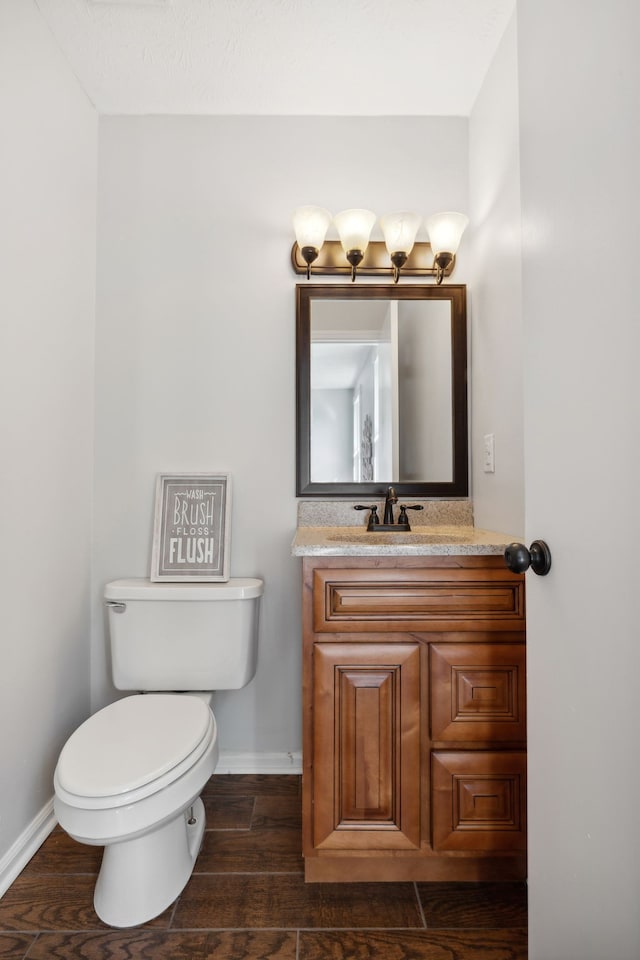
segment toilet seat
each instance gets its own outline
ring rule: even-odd
[[[62,750],[54,776],[56,794],[68,805],[85,809],[107,809],[132,804],[161,790],[195,765],[210,747],[216,735],[215,721],[208,705],[198,697],[169,694],[132,695],[115,702],[92,716],[75,731]]]

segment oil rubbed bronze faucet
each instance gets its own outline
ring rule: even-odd
[[[394,524],[393,509],[393,505],[397,503],[398,499],[393,486],[389,486],[386,496],[383,524],[390,525]]]
[[[377,505],[355,505],[354,510],[371,510],[367,527],[368,532],[410,532],[410,526],[406,510],[422,510],[423,506],[419,504],[411,505],[401,505],[398,521],[394,523],[393,506],[398,500],[394,487],[389,485],[385,500],[384,520],[381,524],[377,512]]]

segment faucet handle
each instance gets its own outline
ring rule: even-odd
[[[376,503],[371,505],[354,505],[354,510],[370,510],[370,515],[368,523],[368,530],[372,530],[375,525],[380,523],[379,517],[377,513],[377,508],[378,510]]]
[[[424,510],[423,505],[417,504],[413,505],[400,505],[400,514],[398,520],[398,525],[406,526],[410,530],[408,517],[406,513],[407,510]]]

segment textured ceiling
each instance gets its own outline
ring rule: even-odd
[[[516,0],[349,0],[34,0],[72,68],[98,112],[111,114],[468,115]]]

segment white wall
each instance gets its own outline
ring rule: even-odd
[[[470,220],[469,236],[464,238],[471,249],[472,270],[469,285],[469,320],[471,335],[471,402],[472,488],[475,521],[478,526],[523,535],[524,525],[522,342],[521,221],[518,92],[517,32],[515,15],[506,31],[473,109],[469,124]],[[483,473],[483,439],[486,434],[495,435],[495,474]]]
[[[94,333],[97,117],[56,48],[32,0],[4,0],[0,5],[0,114],[2,118],[2,148],[0,152],[0,272],[0,445],[3,453],[0,480],[0,583],[2,587],[2,666],[0,678],[0,888],[11,878],[13,848],[52,798],[52,774],[59,749],[70,732],[89,712],[89,599],[93,425],[93,337]]]
[[[467,121],[462,118],[104,118],[100,120],[96,406],[95,558],[93,584],[92,695],[94,709],[112,698],[99,601],[104,583],[114,577],[148,575],[155,472],[170,469],[228,469],[234,476],[231,575],[261,575],[266,580],[257,678],[243,691],[217,695],[216,708],[222,748],[233,751],[284,752],[300,749],[300,563],[289,555],[296,522],[295,477],[295,282],[305,282],[290,271],[291,213],[300,203],[319,203],[335,211],[351,206],[368,206],[378,212],[408,208],[427,213],[442,208],[467,208]],[[466,281],[462,265],[455,280]]]

